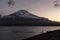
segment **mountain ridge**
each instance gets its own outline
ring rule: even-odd
[[[0,19],[0,25],[3,26],[3,25],[6,26],[59,26],[60,24],[60,22],[52,21],[47,18],[41,17],[37,17],[39,16],[34,15],[29,12],[25,10],[20,10],[16,12],[9,15],[5,16],[1,18]]]
[[[24,10],[20,10],[16,12],[9,15],[7,16],[12,16],[23,17],[35,18],[37,18],[39,17],[33,14],[28,12],[29,11]]]

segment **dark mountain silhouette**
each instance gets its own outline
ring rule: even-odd
[[[60,30],[57,30],[53,31],[49,31],[49,32],[38,35],[25,39],[23,40],[60,40]]]
[[[20,10],[16,12],[9,15],[3,16],[5,17],[0,17],[0,26],[59,26],[60,24],[60,22],[50,21],[48,18],[40,17],[37,16],[32,14],[25,10]]]

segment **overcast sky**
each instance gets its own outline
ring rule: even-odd
[[[7,3],[9,0],[0,0],[0,14],[4,15],[8,15],[19,10],[22,10],[23,9],[28,11],[33,14],[41,17],[45,17],[51,19],[49,20],[60,21],[60,7],[56,8],[55,9],[53,5],[55,4],[52,2],[56,0],[14,0],[15,2],[15,4],[13,8],[9,7]]]

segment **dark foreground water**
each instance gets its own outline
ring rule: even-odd
[[[60,27],[55,26],[55,27],[50,26],[52,27],[44,26],[46,27],[38,26],[32,27],[34,26],[31,27],[0,27],[0,40],[20,40],[30,37],[40,34],[43,32],[44,33],[48,31],[52,31],[55,30],[60,29]]]

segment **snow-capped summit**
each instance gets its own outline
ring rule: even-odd
[[[16,12],[9,15],[7,16],[14,16],[17,17],[15,16],[19,17],[23,17],[34,18],[39,18],[39,17],[32,14],[25,10],[20,10]]]

